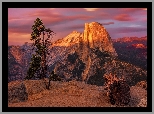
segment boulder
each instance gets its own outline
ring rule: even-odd
[[[10,84],[8,86],[8,102],[14,103],[15,102],[22,102],[28,100],[28,93],[26,92],[26,88],[24,83],[17,81],[16,81],[12,83],[10,81]]]

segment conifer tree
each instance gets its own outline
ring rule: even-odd
[[[49,55],[49,47],[51,44],[51,39],[52,37],[55,33],[51,30],[49,29],[51,28],[46,29],[42,21],[38,18],[34,21],[34,25],[32,27],[31,39],[29,40],[33,41],[33,45],[31,46],[35,47],[33,49],[35,50],[35,54],[33,54],[31,59],[30,66],[27,72],[27,75],[25,79],[29,79],[36,78],[36,77],[40,79],[45,79],[43,78],[47,77],[47,67],[48,69],[47,60],[47,55]]]
[[[50,81],[61,81],[61,78],[53,71],[52,71],[49,76],[49,82],[47,86],[47,89],[49,89],[50,83]]]

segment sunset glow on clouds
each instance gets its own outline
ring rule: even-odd
[[[83,8],[87,11],[95,11],[100,8]]]
[[[97,22],[101,23],[107,30],[112,38],[127,37],[135,36],[139,37],[146,36],[147,34],[147,9],[145,8],[9,8],[8,13],[8,38],[9,42],[7,43],[10,45],[21,45],[25,43],[23,42],[30,42],[30,36],[32,31],[31,28],[34,23],[34,22],[37,17],[41,19],[43,22],[46,28],[51,28],[56,34],[56,36],[54,36],[53,41],[62,38],[66,36],[70,33],[75,30],[81,32],[83,32],[84,28],[84,23]]]

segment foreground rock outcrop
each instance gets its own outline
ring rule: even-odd
[[[99,86],[86,84],[80,81],[72,81],[66,82],[52,81],[51,83],[50,90],[46,90],[44,84],[45,83],[41,80],[29,80],[21,82],[22,81],[17,81],[8,83],[9,87],[8,89],[14,88],[14,90],[17,86],[20,88],[23,88],[20,86],[22,82],[25,85],[26,89],[26,93],[28,93],[24,95],[28,95],[26,100],[19,100],[15,102],[11,102],[8,97],[8,106],[11,107],[117,107],[117,105],[111,105],[109,99],[106,94],[106,90],[104,90],[104,86]],[[131,99],[129,104],[122,107],[136,107],[141,106],[139,107],[144,107],[146,106],[146,102],[147,92],[146,90],[139,87],[133,86],[130,89]],[[9,92],[10,96],[11,96],[15,93]],[[23,90],[19,89],[20,90],[15,92],[19,92]],[[18,93],[17,97],[21,96]]]
[[[18,81],[14,81],[16,82],[12,82],[11,84],[8,84],[8,102],[13,102],[11,103],[18,102],[22,102],[28,100],[28,94],[26,90],[25,84]]]

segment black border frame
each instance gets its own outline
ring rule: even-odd
[[[2,112],[152,112],[152,2],[85,2],[87,3],[81,2],[2,2],[2,51]],[[7,60],[8,55],[6,50],[8,47],[8,8],[57,8],[62,8],[60,4],[63,4],[64,8],[91,8],[95,7],[98,8],[147,8],[147,59],[147,87],[147,93],[148,91],[147,98],[148,102],[147,103],[147,107],[48,107],[8,107],[8,83],[8,79],[6,75],[8,67],[8,58]],[[84,5],[86,4],[87,6]],[[69,7],[72,6],[74,7]],[[7,61],[7,66],[6,64]]]

